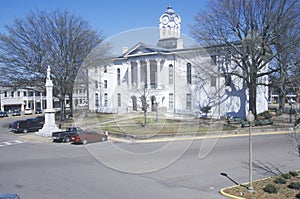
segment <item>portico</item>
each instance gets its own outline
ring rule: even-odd
[[[160,89],[162,87],[161,82],[161,59],[140,59],[142,60],[137,60],[126,62],[127,66],[128,76],[128,88],[131,89],[137,88],[137,89],[141,88],[144,84],[146,88],[156,89]]]

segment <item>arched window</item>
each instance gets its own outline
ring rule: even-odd
[[[120,85],[121,83],[121,79],[120,76],[121,78],[120,73],[120,68],[118,68],[117,71],[117,84]]]
[[[169,109],[172,110],[174,109],[174,97],[173,93],[169,93]]]
[[[117,98],[118,103],[118,107],[121,107],[121,94],[119,93],[117,94],[118,100]]]
[[[192,101],[191,94],[186,94],[186,110],[191,110],[191,105]]]
[[[98,93],[95,93],[95,106],[98,107],[99,107],[99,97]]]
[[[135,96],[132,96],[131,99],[132,99],[132,103],[133,111],[137,111],[137,100]]]
[[[169,84],[172,85],[174,80],[174,71],[173,66],[171,63],[169,66]]]
[[[108,96],[106,92],[104,95],[104,106],[107,107],[108,105]]]
[[[187,84],[191,84],[192,80],[191,73],[191,63],[187,63]]]

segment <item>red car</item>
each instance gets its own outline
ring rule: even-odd
[[[94,132],[90,131],[79,131],[75,134],[70,136],[70,141],[73,143],[77,143],[77,144],[81,143],[85,145],[86,144],[92,142],[102,142],[107,140],[107,135]]]

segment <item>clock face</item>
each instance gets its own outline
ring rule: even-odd
[[[165,26],[169,21],[169,17],[167,16],[163,16],[162,21],[162,22]]]

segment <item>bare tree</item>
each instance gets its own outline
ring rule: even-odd
[[[68,96],[72,101],[73,89],[73,85],[79,68],[90,51],[98,44],[102,42],[102,34],[93,30],[87,21],[67,11],[60,11],[58,10],[50,12],[41,11],[37,10],[32,12],[24,18],[15,19],[12,25],[6,26],[7,34],[0,34],[0,62],[2,65],[2,78],[5,83],[19,87],[43,87],[47,65],[51,66],[52,70],[52,77],[54,84],[54,96],[58,97],[61,103],[61,119],[63,120],[65,116],[65,97]]]
[[[149,96],[149,89],[148,89],[146,84],[142,84],[142,86],[138,91],[139,99],[141,103],[141,109],[143,112],[144,118],[144,122],[143,127],[146,127],[147,123],[147,113],[149,106],[148,102],[147,104],[147,99]]]
[[[268,68],[268,64],[279,54],[291,46],[292,40],[280,43],[283,45],[281,49],[275,48],[276,42],[280,41],[280,35],[290,28],[294,28],[290,25],[298,18],[297,14],[299,9],[297,0],[268,0],[264,1],[258,0],[214,0],[210,2],[208,10],[200,12],[195,18],[195,24],[191,27],[192,33],[197,40],[203,43],[214,44],[224,44],[224,49],[230,59],[240,70],[230,72],[229,75],[236,76],[244,80],[248,88],[249,94],[249,108],[256,116],[256,104],[257,86],[266,84],[260,80],[275,71]]]
[[[296,85],[297,85],[297,81],[299,72],[299,68],[298,66],[300,62],[299,54],[300,42],[300,7],[297,9],[293,11],[295,12],[290,14],[295,18],[291,21],[289,21],[289,25],[283,30],[279,33],[278,38],[275,42],[274,47],[274,51],[278,52],[275,58],[277,58],[269,65],[274,68],[275,73],[270,76],[271,78],[272,86],[278,91],[279,99],[279,109],[283,111],[285,107],[286,97],[288,89],[289,90]],[[286,46],[286,44],[287,43],[290,45]],[[274,34],[278,34],[276,31]]]

